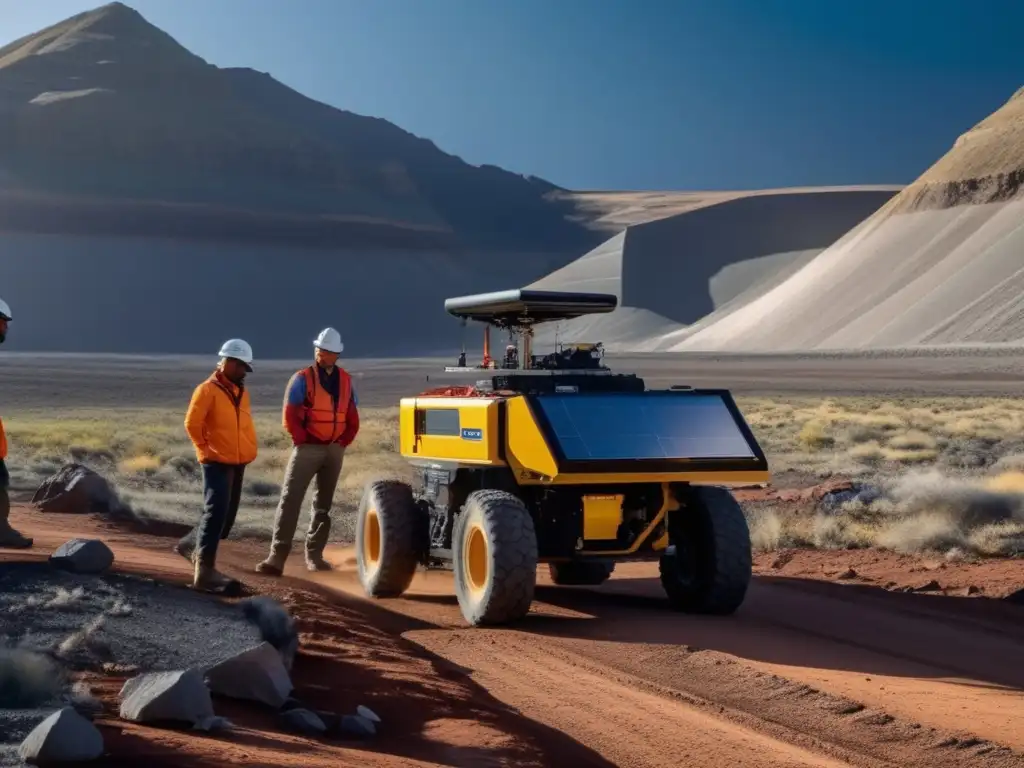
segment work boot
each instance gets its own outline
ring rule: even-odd
[[[237,581],[218,572],[211,566],[201,564],[197,562],[195,568],[193,588],[200,591],[215,593],[225,593],[241,587]]]
[[[305,557],[307,569],[312,572],[324,571],[328,571],[332,570],[332,566],[324,559],[321,553],[313,553],[307,552]]]
[[[308,571],[327,571],[333,568],[323,559],[323,551],[328,542],[332,522],[328,512],[315,511],[311,520],[310,527],[305,540],[305,559]]]
[[[8,526],[5,530],[0,530],[0,548],[15,549],[26,549],[33,547],[33,539],[25,536],[19,532]]]
[[[278,563],[274,558],[269,557],[257,564],[254,570],[258,573],[265,575],[276,576],[283,576],[283,565]]]

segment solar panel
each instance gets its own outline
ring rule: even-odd
[[[598,394],[540,395],[536,400],[566,461],[608,460],[725,459],[749,459],[757,457],[723,399],[719,394],[689,394],[665,392],[646,392],[629,394]]]

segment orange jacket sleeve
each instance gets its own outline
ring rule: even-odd
[[[212,402],[212,389],[204,382],[195,389],[188,407],[184,423],[187,434],[199,453],[203,453],[206,446],[205,425]]]

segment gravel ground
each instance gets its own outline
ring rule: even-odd
[[[44,564],[0,564],[0,613],[4,614],[0,640],[9,649],[17,647],[47,653],[65,673],[114,665],[127,672],[135,668],[140,672],[180,669],[188,666],[213,663],[260,642],[258,630],[246,621],[237,608],[222,604],[182,588],[166,586],[144,578],[118,575],[86,576],[61,571]],[[0,702],[0,766],[22,765],[16,747],[39,721],[56,709],[68,694],[67,686],[34,709],[4,709],[11,699]],[[44,692],[52,686],[53,674],[40,666],[13,657],[8,649],[0,658],[0,694],[10,693],[13,673],[22,689],[29,687]]]

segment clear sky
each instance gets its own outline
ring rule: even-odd
[[[383,117],[474,164],[489,163],[579,189],[715,189],[805,185],[909,182],[949,148],[957,136],[1005,102],[1024,81],[1019,32],[1024,28],[1024,1],[1008,0],[130,0],[126,3],[212,64],[255,68],[314,98],[357,113]],[[102,3],[95,0],[0,0],[0,36],[5,42]]]

